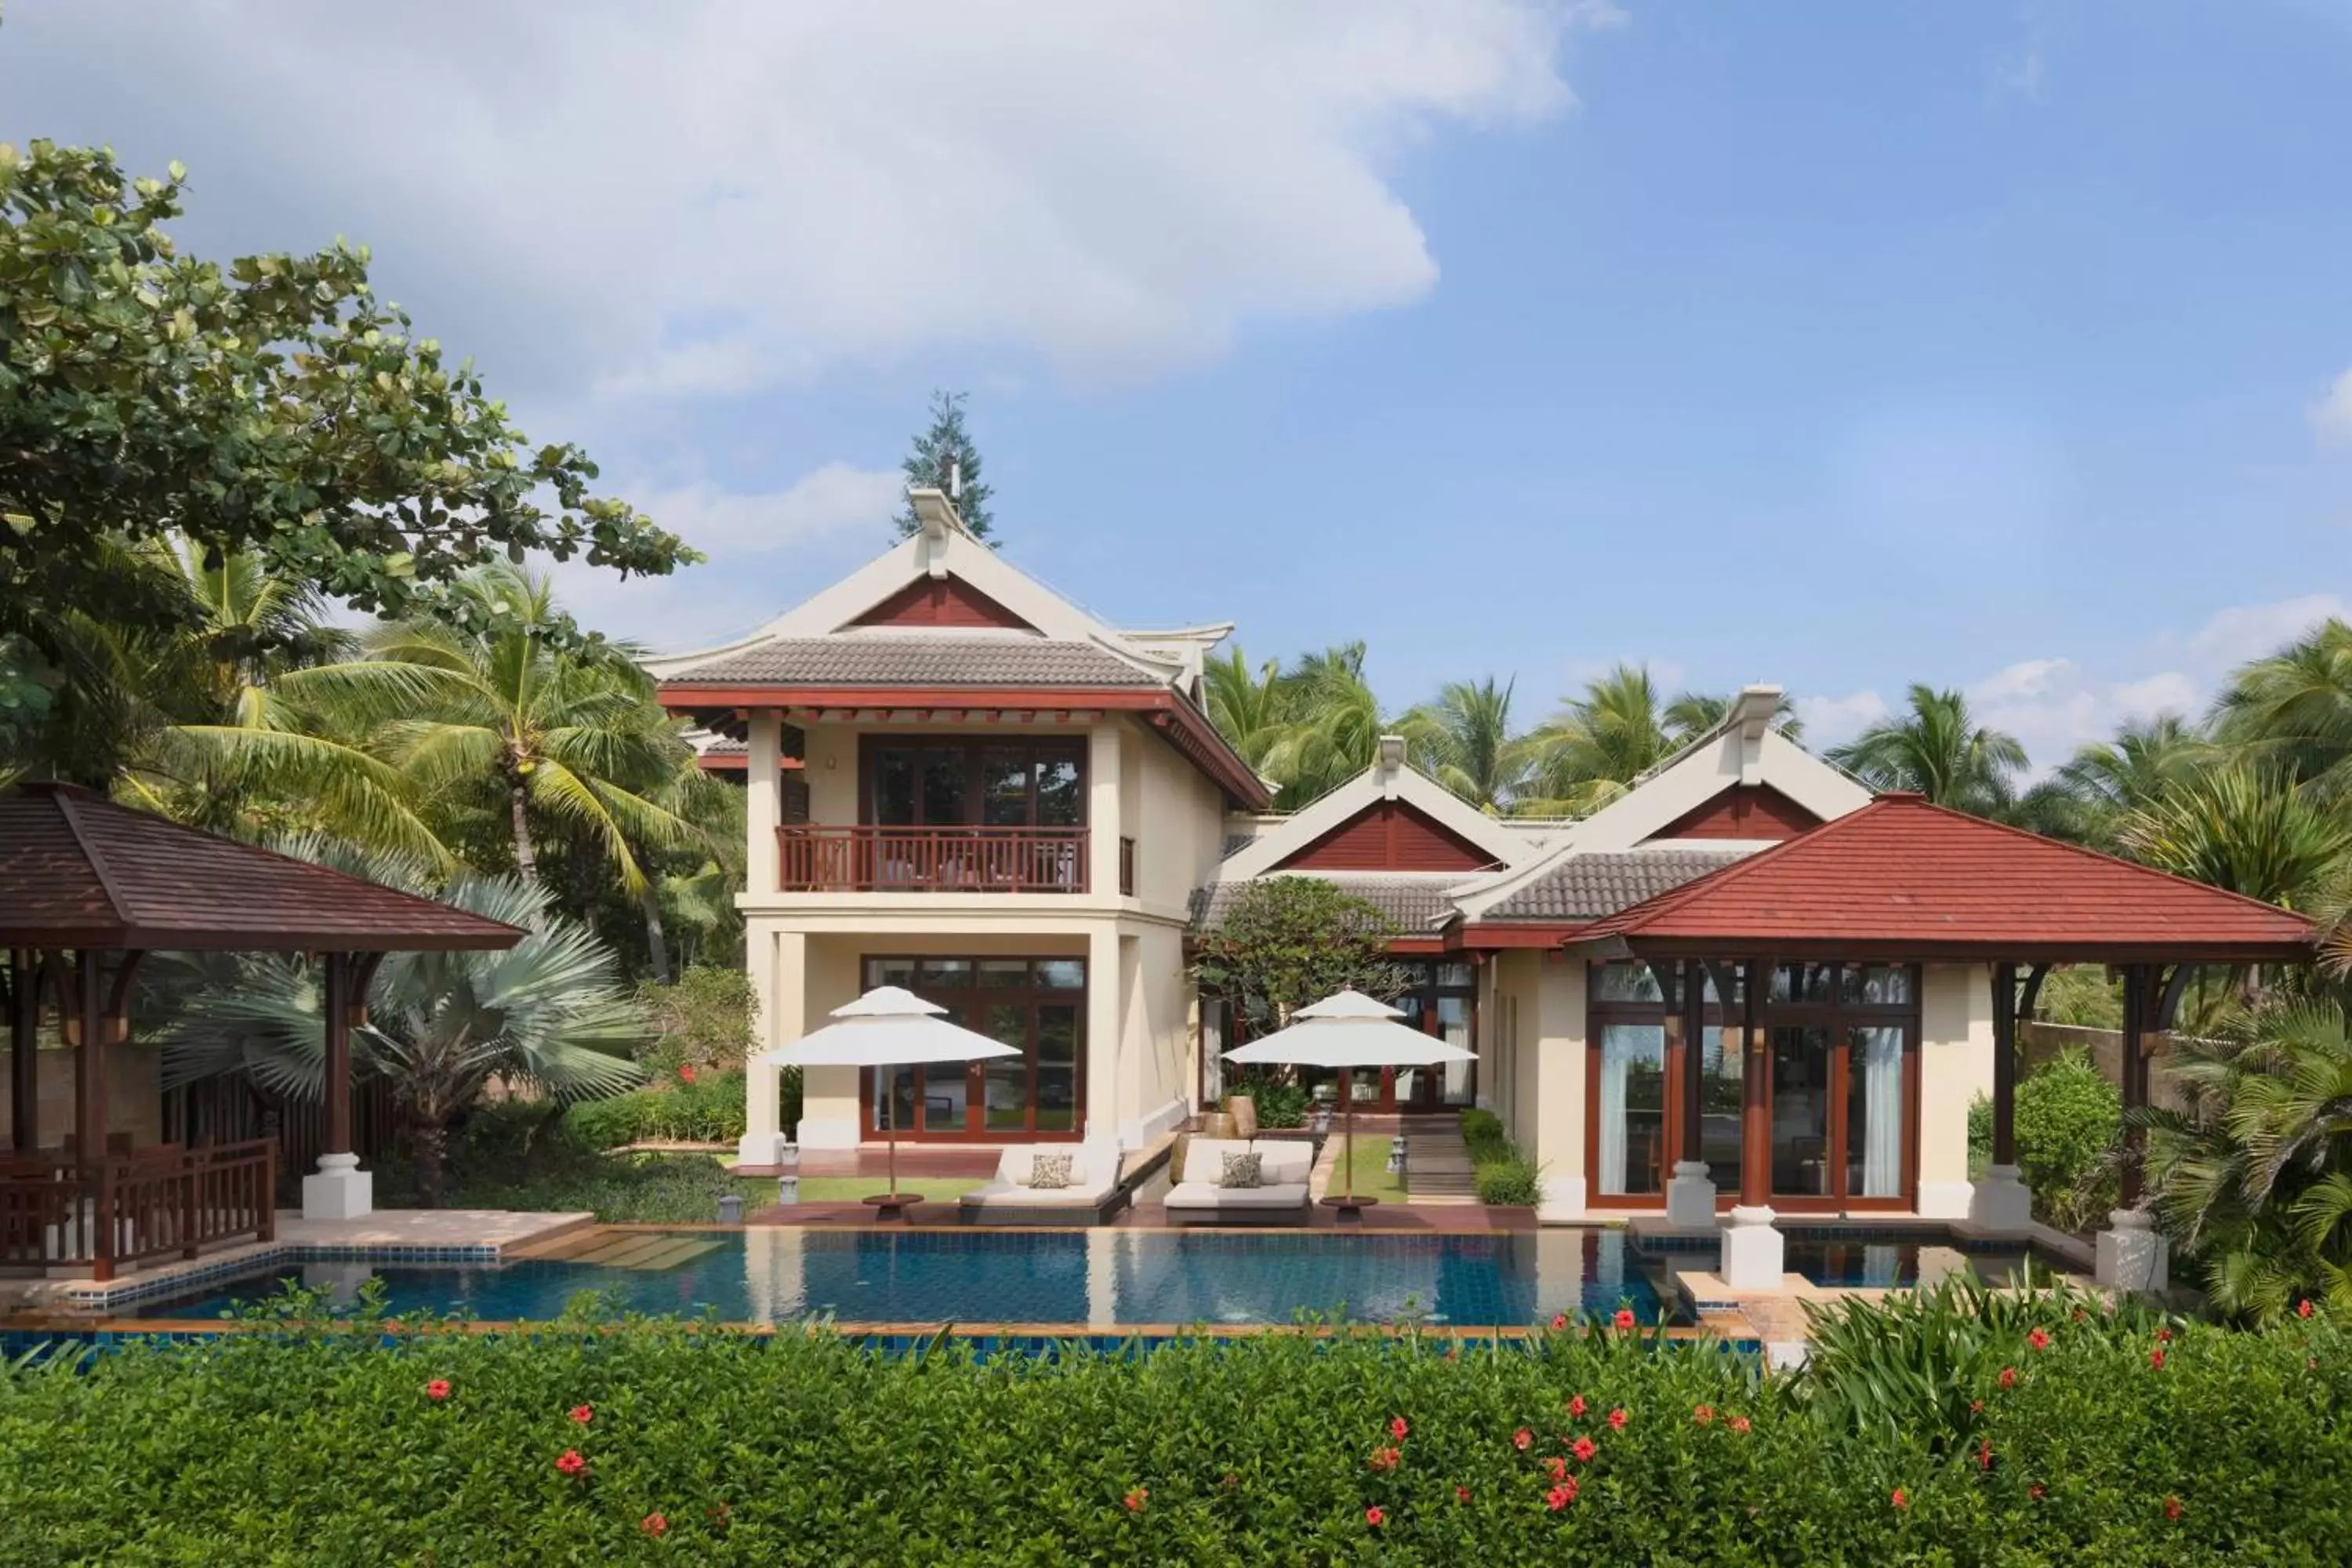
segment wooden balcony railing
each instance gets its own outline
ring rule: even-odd
[[[1084,893],[1089,887],[1088,830],[1084,827],[899,826],[790,825],[779,828],[781,889],[789,891],[978,891]]]
[[[267,1140],[188,1150],[173,1145],[105,1155],[90,1166],[55,1152],[0,1155],[0,1266],[89,1268],[96,1280],[110,1279],[117,1266],[172,1255],[194,1258],[205,1246],[243,1238],[274,1240],[275,1145]]]

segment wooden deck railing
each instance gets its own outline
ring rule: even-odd
[[[1089,887],[1088,830],[1085,827],[898,826],[789,825],[779,828],[781,889],[787,891],[1010,891],[1082,893]]]
[[[193,1258],[206,1246],[239,1239],[274,1240],[275,1149],[268,1140],[194,1149],[167,1146],[104,1156],[87,1167],[71,1156],[48,1153],[0,1156],[0,1266],[88,1268],[98,1281],[111,1279],[116,1267],[173,1255]]]

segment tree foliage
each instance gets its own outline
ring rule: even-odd
[[[2014,799],[2013,780],[2030,762],[2021,743],[2005,732],[1977,724],[1961,693],[1915,683],[1908,691],[1907,712],[1874,723],[1850,744],[1832,750],[1830,756],[1876,789],[1916,791],[1935,804],[1989,816],[2000,816]]]
[[[964,393],[950,393],[935,390],[930,405],[931,424],[914,438],[901,466],[908,489],[924,488],[954,492],[958,512],[974,537],[997,544],[992,538],[993,514],[989,505],[993,489],[982,479],[982,458],[965,425]],[[920,524],[909,502],[892,520],[901,539],[919,531]]]
[[[1394,930],[1380,908],[1319,878],[1280,876],[1260,879],[1244,888],[1214,924],[1198,935],[1191,973],[1203,993],[1226,998],[1254,1016],[1281,1027],[1297,1009],[1349,987],[1385,1001],[1404,990],[1407,976],[1386,957],[1385,947]]]
[[[219,264],[179,254],[163,226],[183,212],[185,174],[175,164],[164,180],[127,177],[110,152],[35,142],[25,152],[0,145],[0,637],[27,640],[43,655],[41,606],[68,605],[104,622],[159,626],[188,617],[180,597],[111,569],[121,546],[178,534],[208,568],[231,552],[251,553],[269,574],[365,611],[413,614],[436,601],[439,588],[483,560],[536,551],[632,573],[665,574],[694,555],[622,501],[593,495],[594,464],[572,445],[530,447],[467,362],[456,365],[369,287],[366,250],[342,244],[306,256],[266,254]]]

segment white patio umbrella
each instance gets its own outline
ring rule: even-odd
[[[876,1068],[888,1143],[889,1192],[886,1199],[871,1199],[883,1213],[920,1200],[919,1194],[900,1199],[896,1178],[896,1131],[891,1068],[932,1063],[959,1062],[1021,1055],[1019,1050],[944,1019],[947,1009],[897,986],[881,986],[831,1012],[835,1021],[786,1045],[763,1052],[761,1059],[772,1066],[799,1068],[849,1066]]]
[[[1243,1065],[1292,1065],[1339,1069],[1386,1067],[1428,1067],[1475,1059],[1475,1054],[1400,1023],[1403,1015],[1397,1009],[1349,988],[1297,1011],[1290,1026],[1223,1054],[1226,1059]],[[1352,1097],[1347,1079],[1341,1079],[1344,1147],[1343,1164],[1345,1193],[1339,1205],[1352,1207]]]

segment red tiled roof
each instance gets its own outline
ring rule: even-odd
[[[32,784],[0,796],[0,946],[213,951],[391,951],[508,948],[526,934],[514,927],[268,850],[186,827],[70,786]]]
[[[1635,952],[1710,950],[1766,956],[1973,957],[2052,962],[2290,961],[2311,956],[2312,926],[2302,917],[2277,907],[2084,848],[1931,805],[1914,794],[1886,794],[1863,808],[1593,924],[1570,942],[1576,947],[1611,943]]]

